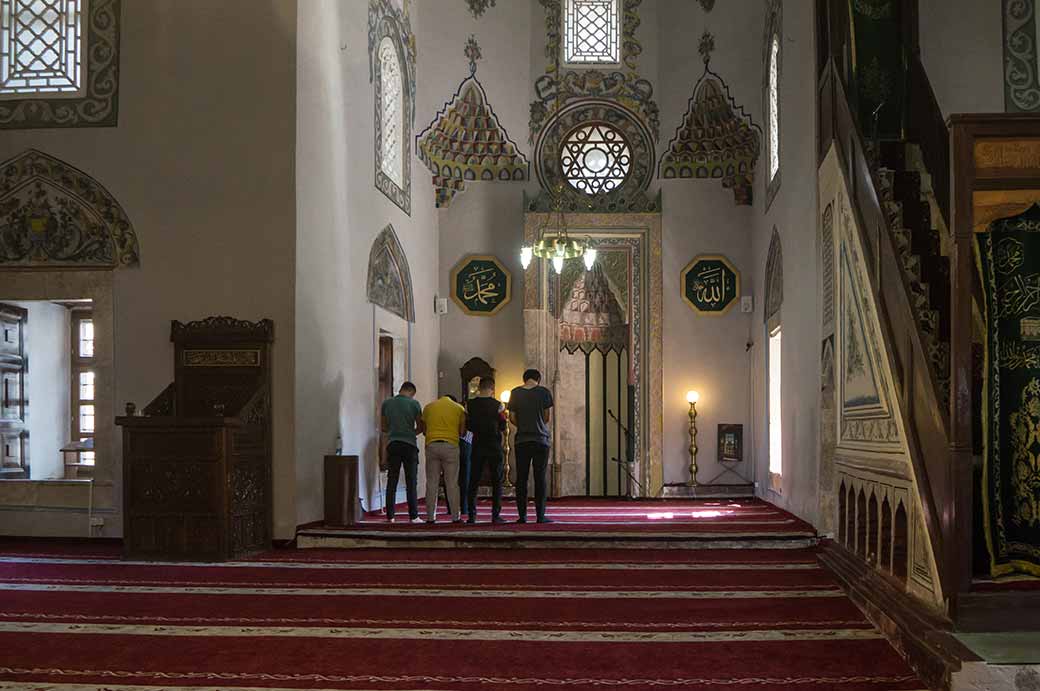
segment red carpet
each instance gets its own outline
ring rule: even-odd
[[[350,550],[281,550],[225,565],[121,562],[106,549],[62,551],[33,544],[0,542],[0,689],[84,690],[89,689],[338,689],[358,691],[449,691],[561,689],[786,689],[911,690],[924,686],[849,600],[810,550]]]

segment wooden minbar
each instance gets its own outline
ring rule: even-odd
[[[247,322],[223,316],[187,323],[172,321],[171,339],[175,347],[175,380],[138,415],[129,414],[115,420],[123,429],[124,552],[127,557],[220,561],[270,548],[272,531],[271,449],[271,350],[273,321]]]

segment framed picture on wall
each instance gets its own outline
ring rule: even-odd
[[[718,461],[721,463],[725,462],[730,463],[743,461],[743,430],[741,424],[730,424],[720,423],[718,426],[718,440],[717,447]]]

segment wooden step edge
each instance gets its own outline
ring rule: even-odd
[[[817,557],[837,578],[849,597],[864,613],[930,688],[934,691],[945,691],[950,688],[952,675],[961,669],[962,663],[981,659],[954,637],[952,623],[944,614],[935,611],[903,591],[859,557],[834,540],[822,540]]]

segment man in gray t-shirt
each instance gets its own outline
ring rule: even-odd
[[[528,472],[533,467],[537,521],[541,523],[552,523],[545,515],[547,495],[546,473],[551,437],[548,425],[550,410],[553,406],[552,392],[540,385],[541,374],[538,370],[530,369],[524,373],[524,385],[511,390],[508,406],[511,421],[517,428],[515,449],[516,455],[516,484],[515,491],[519,517],[517,523],[526,523]]]

